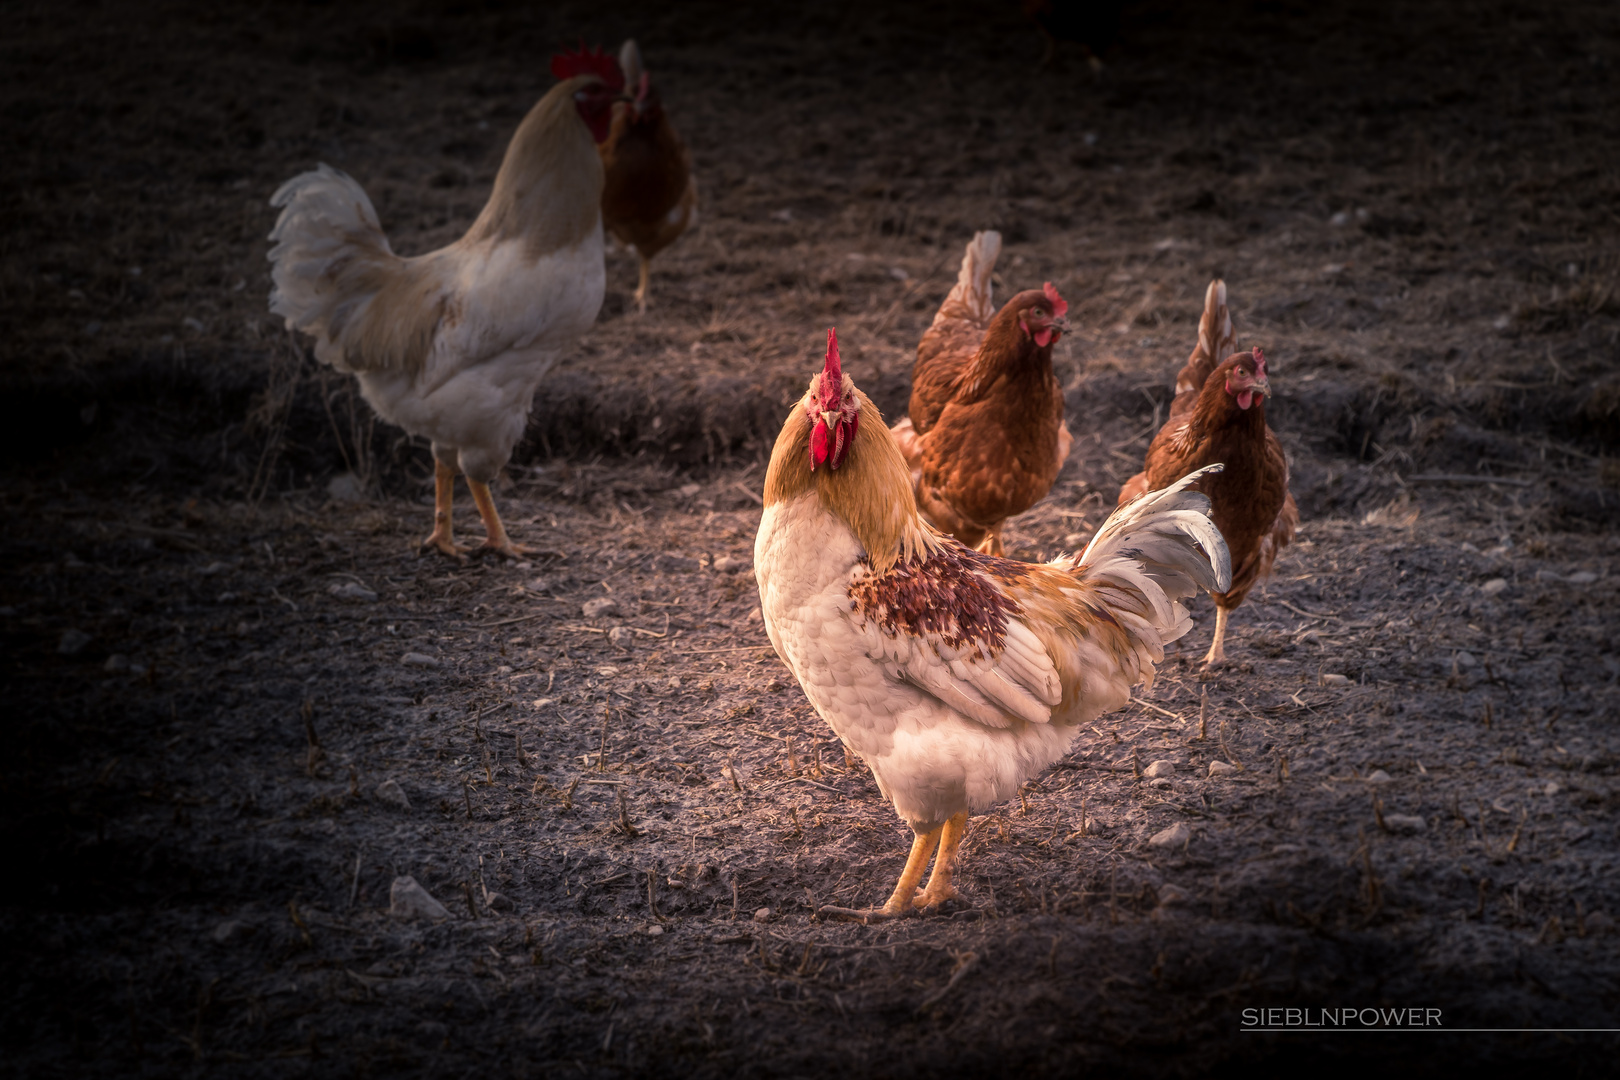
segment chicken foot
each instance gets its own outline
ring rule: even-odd
[[[1207,666],[1225,661],[1224,644],[1229,614],[1229,609],[1216,605],[1216,624],[1211,646],[1203,661]]]
[[[914,901],[916,907],[920,909],[933,908],[948,900],[956,898],[960,895],[952,883],[956,859],[965,831],[967,812],[962,811],[948,819],[942,827],[941,838],[932,873],[925,889]]]
[[[496,508],[488,485],[469,477],[468,482],[474,501],[487,532],[486,542],[476,550],[493,552],[507,558],[516,558],[534,553],[534,549],[512,542],[508,536]]]
[[[926,833],[915,833],[908,859],[892,895],[881,908],[855,909],[824,905],[819,912],[866,921],[894,918],[932,907],[959,895],[951,883],[955,857],[964,832],[967,815],[964,810]],[[938,853],[926,890],[919,891],[918,886],[937,847]]]
[[[454,468],[441,462],[435,462],[435,511],[433,532],[421,542],[420,549],[433,548],[450,557],[461,561],[465,560],[468,550],[455,544],[453,536],[453,524],[452,513],[455,472]]]

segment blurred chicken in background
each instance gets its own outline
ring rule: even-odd
[[[599,148],[605,172],[602,207],[604,226],[618,240],[636,250],[640,263],[640,275],[635,297],[639,312],[645,313],[649,289],[651,259],[678,238],[697,218],[697,192],[688,152],[669,119],[634,40],[626,40],[618,57],[630,100],[615,105],[610,135]]]
[[[347,174],[323,164],[284,183],[270,201],[282,211],[273,230],[271,311],[314,339],[317,359],[357,376],[363,395],[381,417],[430,442],[436,464],[435,527],[422,544],[459,559],[467,553],[452,540],[453,477],[464,473],[486,529],[485,549],[507,557],[526,553],[508,537],[488,491],[523,433],[537,387],[553,363],[595,320],[605,291],[601,210],[603,171],[595,146],[608,137],[612,106],[624,86],[617,63],[600,50],[555,56],[550,70],[560,81],[529,111],[508,146],[487,204],[462,239],[438,250],[410,258],[394,254],[366,192]]]

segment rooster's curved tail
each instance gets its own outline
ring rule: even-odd
[[[318,359],[347,371],[421,367],[429,348],[442,300],[413,269],[414,262],[393,254],[373,205],[360,185],[341,170],[322,164],[285,182],[273,195],[270,203],[282,211],[269,237],[274,243],[267,256],[273,265],[270,310],[284,318],[288,327],[313,336]]]

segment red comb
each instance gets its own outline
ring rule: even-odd
[[[562,52],[552,58],[551,69],[552,75],[560,81],[582,75],[597,75],[610,90],[622,90],[624,83],[623,73],[616,59],[599,48],[587,49],[582,42],[577,52]]]
[[[1262,377],[1266,377],[1266,364],[1264,356],[1260,347],[1256,346],[1252,351],[1257,372]]]
[[[841,361],[837,341],[835,328],[828,328],[828,342],[824,370],[823,394],[830,393],[836,398],[840,391],[842,382]]]
[[[1047,298],[1052,302],[1054,316],[1065,316],[1068,306],[1067,302],[1063,300],[1052,283],[1049,281],[1044,284],[1044,291]]]

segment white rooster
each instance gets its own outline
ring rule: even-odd
[[[551,71],[561,81],[530,110],[511,140],[486,205],[464,237],[441,249],[414,258],[394,255],[367,194],[347,175],[326,165],[288,180],[271,199],[282,211],[273,232],[271,311],[314,338],[317,358],[357,377],[365,398],[381,417],[431,441],[436,467],[436,525],[422,545],[461,559],[466,553],[453,539],[451,510],[455,472],[463,472],[488,534],[484,548],[509,557],[526,552],[508,537],[488,491],[523,433],[536,388],[557,357],[589,328],[600,310],[605,282],[600,205],[604,174],[596,147],[608,134],[613,103],[621,96],[624,81],[615,60],[601,51],[584,51],[555,56]]]
[[[1231,572],[1226,544],[1208,516],[1209,501],[1187,487],[1212,466],[1114,511],[1083,554],[1034,565],[975,552],[921,521],[905,461],[874,405],[841,370],[835,335],[830,331],[825,365],[785,423],[769,463],[755,557],[764,620],[771,642],[821,716],[871,768],[881,790],[916,834],[909,859],[887,904],[876,910],[826,909],[836,914],[882,917],[930,907],[956,895],[950,876],[968,813],[1011,797],[1021,783],[1062,757],[1083,725],[1127,702],[1132,685],[1151,681],[1165,646],[1192,627],[1179,598],[1226,586]],[[925,891],[916,890],[936,846],[939,854]]]

